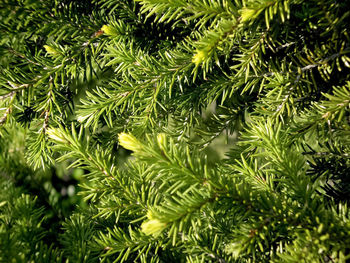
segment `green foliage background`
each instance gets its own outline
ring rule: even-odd
[[[111,0],[77,1],[71,0],[0,0],[0,211],[0,262],[348,262],[350,257],[350,212],[348,205],[350,198],[350,39],[349,35],[350,1],[277,0]]]

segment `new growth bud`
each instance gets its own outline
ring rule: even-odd
[[[68,143],[67,141],[59,130],[54,128],[50,128],[46,130],[46,133],[49,137],[51,139],[57,143],[65,144]]]
[[[248,21],[252,19],[256,13],[256,10],[247,8],[243,8],[241,11],[241,18],[242,22],[244,22]]]
[[[152,235],[157,236],[166,228],[167,224],[163,222],[162,222],[158,219],[156,219],[151,211],[150,210],[147,214],[148,220],[142,223],[141,228],[142,232],[146,234],[147,235]]]
[[[205,59],[207,55],[207,52],[202,50],[200,50],[193,56],[192,61],[196,66],[197,66],[202,63]]]
[[[126,149],[130,150],[134,152],[138,152],[142,150],[142,145],[133,135],[124,133],[120,133],[119,136],[119,144]]]
[[[51,55],[56,55],[61,53],[54,48],[48,45],[44,45],[44,47],[47,53]]]
[[[112,26],[107,25],[103,25],[103,27],[101,29],[105,34],[111,36],[115,36],[119,35],[119,32]]]
[[[166,143],[166,135],[163,133],[161,133],[157,135],[157,139],[158,145],[160,148],[160,149],[164,150]]]

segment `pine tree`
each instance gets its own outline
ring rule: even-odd
[[[0,262],[348,262],[350,258],[350,176],[350,37],[348,31],[350,19],[350,1],[280,0],[103,0],[84,1],[63,0],[0,0],[0,186],[0,252]]]

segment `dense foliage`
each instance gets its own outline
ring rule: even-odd
[[[350,109],[350,1],[311,0],[58,0],[0,0],[0,218],[0,262],[336,262],[347,262],[350,258]]]

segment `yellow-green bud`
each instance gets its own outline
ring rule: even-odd
[[[158,144],[161,149],[164,149],[166,142],[166,135],[163,133],[161,133],[157,135],[157,140]]]
[[[119,35],[119,33],[114,27],[107,25],[103,25],[103,27],[101,29],[105,34],[111,36],[115,36]]]
[[[56,55],[61,53],[59,52],[54,48],[48,45],[44,45],[44,47],[47,53],[51,55]]]
[[[134,152],[138,152],[142,150],[142,145],[133,135],[124,133],[120,133],[119,136],[119,144],[126,149],[130,150]]]
[[[226,253],[232,254],[233,258],[237,259],[241,253],[242,249],[242,244],[240,242],[236,242],[234,243],[228,244],[225,249]]]
[[[151,219],[153,220],[148,220],[142,223],[141,228],[142,232],[146,234],[147,235],[152,235],[157,236],[166,228],[167,224],[157,219]]]
[[[192,61],[192,62],[197,66],[202,63],[205,59],[207,55],[207,52],[203,51],[204,50],[200,50],[193,56]]]
[[[248,21],[253,18],[256,12],[256,10],[248,8],[242,8],[241,13],[241,18],[242,22],[244,22]]]
[[[155,219],[155,218],[152,211],[150,210],[148,210],[147,215],[146,215],[148,219],[151,219],[149,220]]]
[[[62,135],[59,131],[59,130],[54,128],[50,128],[46,130],[46,133],[49,137],[50,138],[55,141],[59,143],[66,144],[67,142],[67,140]]]

